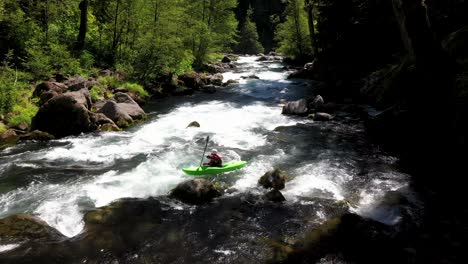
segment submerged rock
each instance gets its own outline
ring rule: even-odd
[[[313,114],[310,116],[312,117],[314,121],[329,121],[333,120],[334,117],[332,115],[325,113],[319,113],[321,112]]]
[[[35,216],[20,214],[1,219],[0,220],[0,241],[8,243],[16,243],[27,242],[32,240],[55,241],[60,240],[65,238],[59,231],[51,227],[45,222]]]
[[[278,169],[273,170],[266,173],[259,179],[258,183],[265,188],[272,188],[276,190],[280,190],[285,188],[285,184],[287,176],[284,172]]]
[[[282,193],[278,190],[274,189],[265,194],[264,197],[265,200],[278,203],[281,202],[286,201],[286,200]]]
[[[194,121],[190,123],[186,128],[193,127],[201,127],[199,123],[200,122]]]
[[[214,186],[210,181],[203,179],[196,179],[190,180],[179,184],[176,188],[172,190],[170,196],[179,200],[185,203],[192,204],[203,204],[209,202],[213,199],[217,197],[221,196],[221,194]]]

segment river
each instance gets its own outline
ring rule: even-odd
[[[173,97],[148,103],[145,110],[150,113],[148,120],[125,131],[83,135],[42,143],[28,142],[2,150],[0,154],[0,218],[21,213],[36,215],[68,237],[77,236],[84,228],[83,216],[86,211],[106,205],[119,198],[131,197],[142,198],[164,196],[177,184],[190,178],[182,173],[181,168],[199,164],[206,136],[210,136],[209,149],[216,148],[225,161],[244,160],[250,162],[244,169],[223,175],[216,180],[230,187],[230,196],[263,192],[257,185],[258,179],[267,171],[277,167],[287,172],[290,178],[283,193],[287,200],[282,206],[291,208],[306,207],[317,203],[316,198],[328,201],[349,201],[352,206],[350,210],[361,215],[373,218],[387,224],[394,224],[400,220],[399,210],[377,208],[373,206],[389,191],[408,189],[409,176],[398,171],[397,159],[381,152],[367,141],[363,124],[359,119],[345,112],[337,112],[335,121],[314,123],[311,119],[281,115],[281,100],[295,100],[314,95],[314,82],[303,80],[287,80],[288,73],[280,62],[256,62],[257,57],[241,57],[236,63],[237,68],[224,74],[224,82],[230,79],[239,80],[239,84],[221,88],[214,94],[199,93],[189,97]],[[240,246],[226,237],[224,246],[212,249],[216,254],[235,255]],[[326,214],[320,210],[321,206],[314,206],[311,212],[320,222],[326,220]],[[195,210],[174,202],[173,210]],[[201,123],[201,128],[185,128],[192,120]],[[12,245],[0,245],[5,254]],[[241,77],[255,75],[261,79],[245,79]]]

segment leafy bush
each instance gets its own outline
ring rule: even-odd
[[[32,119],[37,113],[39,109],[36,105],[29,101],[25,102],[27,103],[23,103],[20,105],[15,105],[13,108],[13,112],[17,112],[20,115],[16,115],[8,119],[8,122],[16,126],[22,122],[26,122],[27,124],[31,124]]]
[[[4,124],[1,122],[0,123],[0,133],[2,133],[6,131],[7,129],[8,131],[8,127]]]
[[[139,95],[140,96],[144,97],[148,97],[149,95],[149,93],[145,90],[144,89],[141,85],[134,83],[124,83],[122,86],[122,87],[127,89],[128,91],[133,92]]]

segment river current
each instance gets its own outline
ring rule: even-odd
[[[338,201],[345,200],[350,201],[354,212],[390,224],[398,222],[400,217],[397,210],[376,208],[375,203],[389,191],[405,189],[409,181],[408,176],[398,171],[396,159],[381,152],[367,141],[362,123],[346,113],[338,112],[336,120],[328,123],[314,122],[309,119],[281,115],[281,100],[295,100],[314,95],[314,82],[303,80],[287,80],[288,73],[280,62],[256,62],[257,57],[241,57],[236,63],[237,68],[224,74],[224,80],[238,80],[237,84],[218,89],[216,94],[199,93],[190,97],[173,97],[147,103],[145,110],[150,113],[148,120],[126,131],[84,135],[41,143],[26,142],[0,151],[0,218],[21,213],[36,215],[68,237],[72,237],[80,233],[84,226],[82,218],[85,211],[106,205],[117,199],[130,197],[143,198],[166,195],[176,184],[191,178],[182,172],[181,168],[195,165],[200,162],[206,137],[210,136],[209,149],[216,148],[225,161],[245,160],[249,163],[244,169],[222,175],[216,180],[231,187],[231,194],[262,191],[257,186],[258,179],[267,171],[277,167],[285,171],[291,178],[282,192],[288,201],[284,204],[306,204],[316,197]],[[186,128],[193,121],[200,122],[201,128]],[[0,245],[0,251],[10,250],[14,245]],[[318,217],[326,218],[318,209],[315,213]],[[255,74],[259,79],[242,78]]]

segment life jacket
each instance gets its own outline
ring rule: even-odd
[[[213,153],[209,155],[209,159],[211,160],[210,163],[214,165],[221,165],[222,163],[222,158],[217,154],[213,154]]]
[[[217,154],[215,154],[211,153],[210,158],[211,159],[215,161],[220,163],[223,162],[223,161],[219,155]]]

